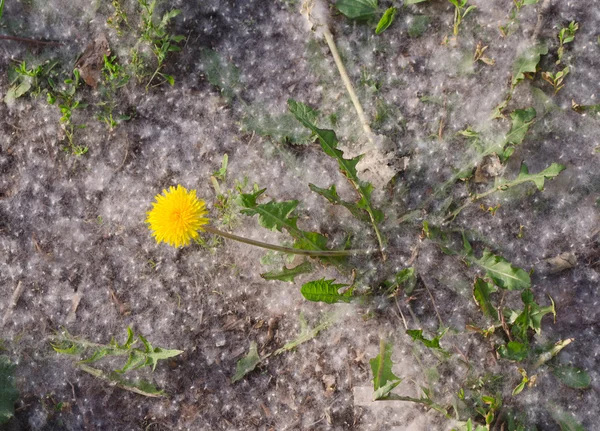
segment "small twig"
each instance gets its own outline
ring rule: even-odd
[[[14,291],[6,311],[2,321],[2,326],[4,326],[12,315],[13,310],[16,306],[20,297],[24,290],[25,285],[20,281],[19,281]]]
[[[33,44],[44,45],[50,45],[55,46],[64,45],[64,42],[52,41],[43,41],[34,39],[18,37],[16,36],[0,35],[0,40],[8,40],[27,43]]]
[[[406,330],[408,330],[408,326],[404,315],[401,309],[400,305],[398,301],[397,296],[394,296],[395,302]]]
[[[441,326],[441,327],[445,327],[445,325],[440,315],[433,296],[430,290],[425,282],[422,277],[420,277],[423,282],[423,284],[429,295],[433,305],[434,309],[435,312]]]

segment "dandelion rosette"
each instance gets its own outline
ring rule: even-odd
[[[168,191],[165,189],[162,194],[158,194],[155,198],[156,202],[152,203],[153,207],[151,211],[147,212],[147,216],[146,223],[148,223],[153,236],[158,243],[164,242],[175,247],[180,247],[189,244],[191,240],[198,237],[198,231],[203,231],[202,226],[208,224],[209,219],[204,217],[208,212],[205,207],[205,201],[197,198],[195,189],[189,191],[184,187],[178,184],[177,187],[170,186]]]

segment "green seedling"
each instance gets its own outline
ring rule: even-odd
[[[65,151],[76,156],[80,156],[88,152],[88,147],[84,146],[76,145],[74,140],[75,130],[87,127],[82,124],[78,125],[74,124],[72,118],[74,110],[85,108],[87,104],[82,103],[76,97],[76,92],[80,82],[80,74],[76,68],[73,72],[73,78],[64,79],[64,85],[60,86],[54,83],[52,79],[48,78],[49,89],[47,95],[47,102],[52,105],[56,102],[62,115],[59,121],[64,132],[67,144],[64,148]]]
[[[112,0],[111,4],[114,10],[113,15],[107,19],[107,23],[110,27],[114,28],[118,36],[122,36],[124,28],[131,29],[131,27],[129,24],[128,17],[123,5],[120,0]]]
[[[150,47],[155,59],[155,69],[146,85],[146,92],[151,86],[155,87],[167,82],[171,85],[174,85],[174,77],[160,71],[165,67],[165,61],[168,53],[182,50],[177,44],[186,38],[182,35],[172,35],[167,30],[171,20],[180,14],[181,10],[175,9],[168,11],[159,18],[156,11],[157,0],[153,0],[149,2],[146,0],[138,0],[138,4],[141,9],[140,41],[147,43]],[[139,63],[140,59],[139,49],[135,48],[132,52],[132,63]],[[152,83],[158,76],[162,80],[155,84]]]
[[[579,28],[579,24],[575,21],[571,21],[568,26],[561,28],[558,34],[559,44],[560,44],[557,52],[558,58],[556,62],[557,65],[561,63],[564,54],[565,44],[570,43],[575,39],[575,35]]]
[[[539,0],[513,0],[513,2],[518,11],[519,10],[524,6],[527,5],[532,5],[537,4]]]
[[[459,33],[459,29],[462,22],[470,12],[477,8],[473,5],[467,6],[467,0],[447,0],[455,6],[454,12],[454,16],[453,33],[456,38]]]
[[[5,103],[10,104],[14,102],[14,100],[27,94],[36,97],[42,92],[42,86],[43,78],[48,76],[52,70],[58,63],[47,61],[42,64],[35,66],[28,66],[26,61],[24,60],[17,64],[14,68],[9,69],[9,81],[11,85],[5,97]]]
[[[313,339],[321,332],[329,328],[334,322],[330,316],[323,316],[320,322],[315,326],[311,328],[301,312],[299,316],[300,331],[296,338],[288,342],[278,349],[262,356],[259,355],[256,342],[251,341],[248,353],[237,362],[235,374],[231,377],[231,382],[234,383],[240,380],[255,369],[261,363],[272,356],[277,356],[293,350],[300,345]]]
[[[550,72],[542,72],[542,78],[553,86],[554,94],[557,94],[564,86],[563,81],[565,77],[569,74],[570,70],[568,66],[563,69],[563,70],[558,72],[554,74]]]
[[[122,345],[112,338],[109,344],[98,344],[73,336],[64,330],[53,339],[51,343],[53,349],[60,354],[79,356],[84,358],[74,363],[75,367],[97,378],[118,386],[122,388],[145,396],[154,397],[164,396],[164,392],[145,381],[132,382],[121,377],[127,372],[145,367],[149,367],[154,371],[159,361],[164,360],[180,355],[184,351],[165,349],[153,346],[146,338],[139,334],[136,336],[131,328],[127,328],[127,339]],[[122,368],[106,371],[91,367],[87,364],[94,363],[109,356],[123,356],[128,358]],[[141,347],[135,346],[141,343]]]
[[[106,124],[110,132],[113,131],[121,121],[126,121],[130,119],[130,116],[122,114],[114,114],[117,107],[117,102],[116,98],[118,90],[123,87],[129,82],[130,76],[126,71],[125,68],[116,62],[116,56],[109,57],[105,55],[103,59],[104,65],[102,69],[102,80],[99,86],[99,90],[102,100],[97,106],[101,108],[101,112],[97,116],[98,120]]]

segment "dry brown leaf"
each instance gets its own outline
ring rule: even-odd
[[[79,70],[81,78],[85,81],[85,83],[95,89],[97,86],[101,76],[101,72],[104,62],[104,55],[109,56],[111,52],[109,46],[108,40],[104,34],[100,34],[93,42],[88,45],[84,52],[75,65],[75,68]]]

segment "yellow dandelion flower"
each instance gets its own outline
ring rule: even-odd
[[[147,217],[146,221],[149,225],[149,229],[152,230],[152,235],[158,243],[163,242],[175,247],[178,247],[189,244],[191,240],[198,237],[198,231],[205,231],[202,227],[208,223],[209,219],[204,217],[208,212],[205,208],[205,202],[197,198],[195,189],[190,191],[178,184],[176,188],[172,186],[168,190],[163,190],[163,194],[158,194],[155,198],[156,202],[152,203],[153,207],[151,211],[147,212]]]

